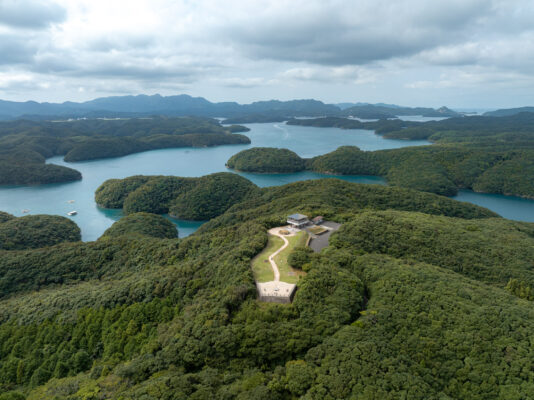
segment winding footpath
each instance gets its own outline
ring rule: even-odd
[[[282,235],[279,231],[283,229],[287,231],[287,227],[278,227],[270,230],[267,232],[271,235],[279,237],[283,240],[284,244],[276,251],[271,254],[268,258],[274,273],[274,280],[266,282],[256,282],[259,298],[260,301],[280,303],[291,303],[293,295],[296,289],[296,284],[288,283],[280,280],[280,271],[274,259],[281,252],[288,247],[289,243],[285,236],[293,236],[297,233],[290,231],[292,233],[288,235]]]
[[[269,229],[268,233],[275,236],[280,237],[284,242],[284,244],[275,252],[270,255],[269,258],[270,263],[274,272],[274,281],[279,283],[280,279],[280,272],[276,263],[274,260],[274,256],[275,257],[286,248],[289,244],[289,243],[285,236],[294,236],[294,234],[286,235],[282,235],[279,233],[280,229],[286,229],[284,228],[274,228],[270,230]]]

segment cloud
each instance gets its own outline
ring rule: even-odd
[[[363,84],[372,82],[376,80],[376,70],[380,69],[377,65],[372,68],[356,66],[342,66],[338,67],[320,66],[311,66],[309,67],[300,67],[288,69],[280,74],[278,77],[292,80],[303,81],[310,81],[330,83],[342,83]]]
[[[113,93],[164,92],[183,90],[208,97],[212,92],[224,96],[247,93],[255,99],[266,97],[315,97],[328,96],[349,99],[359,96],[381,96],[380,100],[388,101],[391,95],[418,92],[460,89],[462,85],[487,89],[493,83],[501,88],[507,85],[524,88],[525,93],[534,88],[534,4],[531,0],[451,0],[447,2],[432,2],[425,0],[247,0],[206,0],[184,1],[158,0],[131,0],[127,3],[107,0],[0,0],[0,67],[16,76],[32,77],[29,81],[13,79],[8,87],[21,98],[49,97],[95,96]],[[51,82],[48,90],[33,82]],[[368,101],[362,97],[353,100]]]
[[[268,81],[263,78],[259,77],[244,78],[236,77],[231,78],[224,78],[219,81],[222,85],[226,87],[237,88],[251,88],[273,83],[273,81]]]
[[[510,88],[518,86],[533,85],[534,79],[531,75],[512,71],[502,71],[496,68],[490,69],[479,66],[470,66],[467,68],[452,68],[447,70],[447,72],[440,74],[439,78],[434,80],[419,80],[406,83],[404,87],[412,89],[433,89],[454,88],[463,89],[467,88],[488,87],[496,88],[501,91],[504,88]]]
[[[59,23],[65,20],[66,16],[65,9],[52,1],[24,0],[0,0],[0,25],[4,25],[9,27],[20,28],[35,30],[43,29],[54,23]]]
[[[37,49],[37,47],[32,41],[16,35],[10,34],[0,34],[0,65],[23,64],[30,63]]]
[[[42,80],[38,80],[31,74],[23,73],[19,73],[12,71],[0,73],[0,89],[9,92],[14,91],[18,91],[22,89],[29,90],[49,89],[50,83]]]
[[[355,2],[335,0],[314,2],[295,0],[291,2],[276,2],[273,6],[261,8],[254,0],[242,13],[228,25],[221,28],[222,32],[241,46],[243,51],[252,58],[263,58],[326,65],[358,65],[400,57],[407,57],[437,46],[465,39],[484,17],[491,14],[491,2],[479,0],[455,0],[441,3],[413,0],[394,2],[383,0],[362,0]],[[253,19],[253,23],[247,23],[246,19]]]

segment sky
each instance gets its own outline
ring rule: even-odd
[[[382,102],[413,106],[447,106],[455,108],[495,108],[534,105],[534,0],[303,0],[102,0],[0,0],[0,99],[18,101],[83,101],[110,95],[143,94],[185,94],[204,97],[211,101],[234,101],[245,103],[260,100],[314,98],[328,103],[349,102]]]

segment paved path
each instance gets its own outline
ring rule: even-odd
[[[274,228],[268,231],[269,234],[276,236],[281,238],[284,242],[283,246],[279,248],[276,252],[269,256],[269,260],[271,265],[274,272],[274,281],[279,283],[280,279],[280,273],[277,265],[275,261],[274,262],[274,258],[289,245],[289,243],[285,236],[294,236],[294,233],[287,235],[283,235],[278,232],[282,229],[287,229],[283,228],[277,227],[279,228]]]

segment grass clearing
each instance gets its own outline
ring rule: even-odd
[[[257,282],[266,282],[274,280],[274,273],[268,258],[273,253],[281,247],[284,243],[282,239],[276,236],[272,235],[268,235],[268,241],[267,245],[262,252],[255,257],[252,261],[252,266],[254,277]]]
[[[304,276],[306,273],[300,270],[290,267],[287,261],[288,256],[295,247],[300,246],[305,246],[308,238],[308,233],[304,231],[300,231],[294,236],[290,236],[285,238],[288,240],[289,244],[282,252],[277,255],[274,259],[279,269],[280,273],[280,280],[284,282],[291,283],[297,283],[301,276]]]

